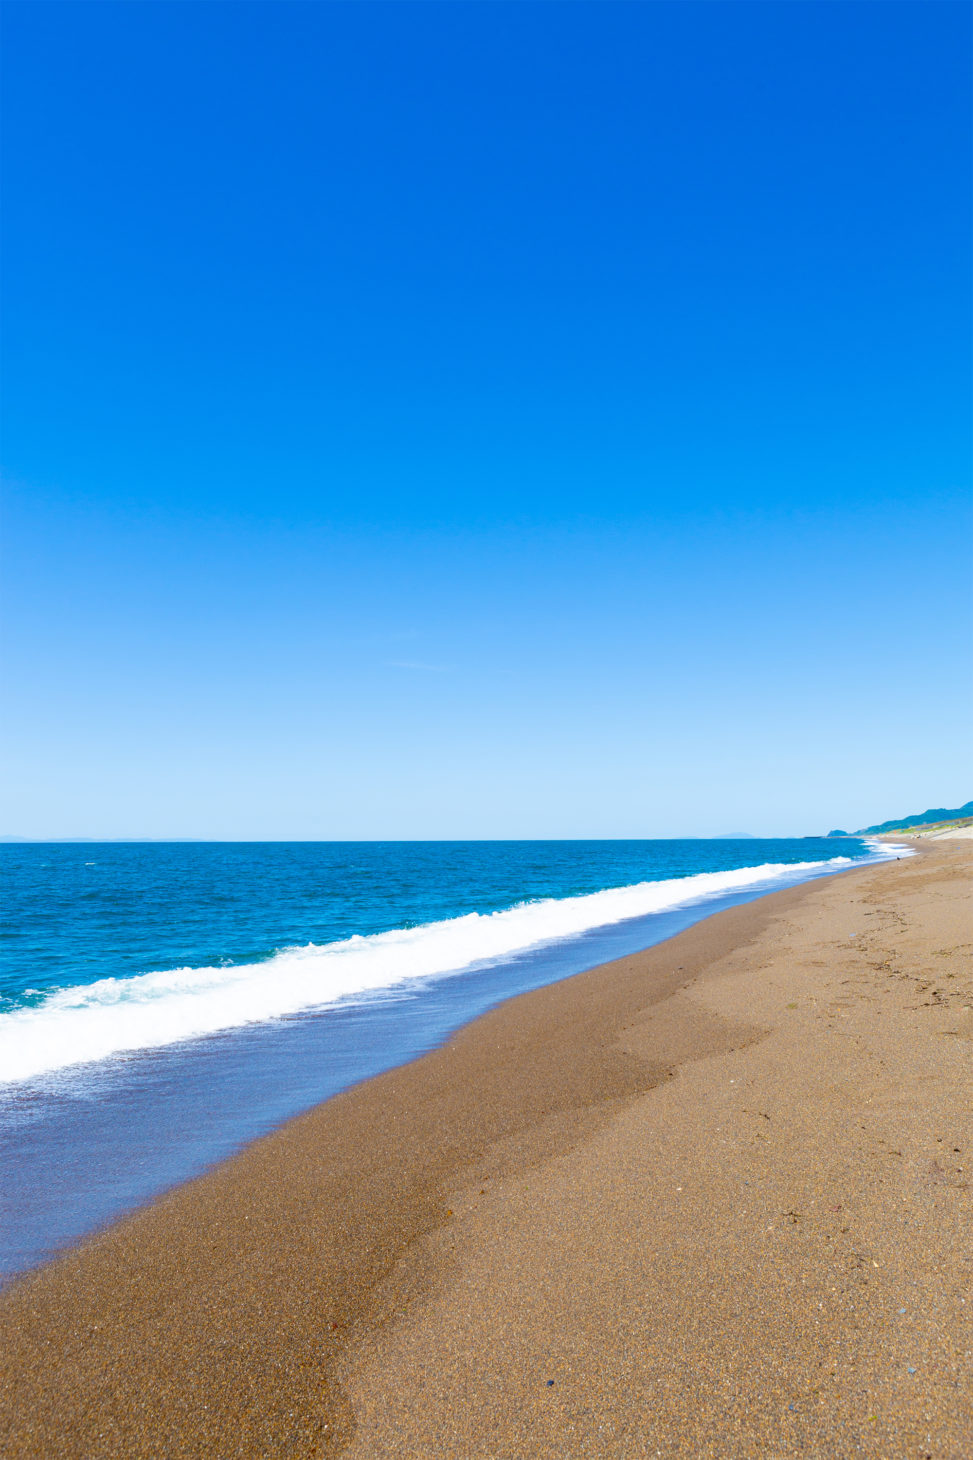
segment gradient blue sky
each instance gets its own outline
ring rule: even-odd
[[[970,797],[970,9],[954,3],[197,4],[6,5],[5,511],[8,834],[244,838],[555,837],[813,833]]]

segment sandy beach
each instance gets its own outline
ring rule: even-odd
[[[11,1457],[478,1457],[800,1456],[964,1457],[973,1453],[973,1251],[970,1240],[973,1085],[972,848],[961,840],[923,842],[918,856],[810,883],[713,916],[660,946],[507,1002],[460,1032],[444,1048],[333,1099],[20,1282],[0,1297],[0,1452]]]

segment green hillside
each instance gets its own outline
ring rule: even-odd
[[[952,810],[941,808],[931,809],[923,813],[867,827],[857,834],[874,834],[906,829],[927,824],[951,821],[966,817],[973,817],[973,800],[963,806]]]

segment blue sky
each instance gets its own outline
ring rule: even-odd
[[[968,800],[970,700],[969,9],[953,3],[278,4],[8,4],[6,8],[5,533],[8,798],[1,830],[11,835],[370,838],[800,834]]]

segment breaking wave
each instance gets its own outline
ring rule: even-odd
[[[473,913],[437,922],[319,945],[286,948],[261,962],[223,967],[188,967],[99,980],[88,985],[53,990],[41,1003],[0,1015],[0,1084],[24,1081],[64,1069],[374,996],[381,991],[400,992],[419,981],[461,972],[616,923],[733,893],[795,880],[858,860],[840,856],[823,861],[764,865],[635,884],[572,897],[525,902],[488,914]],[[872,844],[873,855],[881,858],[906,853],[908,849]]]

